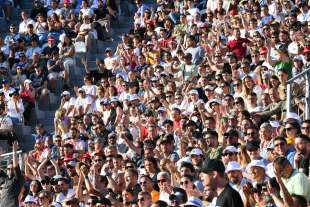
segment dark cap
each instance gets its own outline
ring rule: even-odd
[[[210,159],[207,163],[203,165],[201,172],[205,173],[209,173],[214,171],[224,174],[225,170],[225,167],[222,161],[215,159]]]
[[[236,137],[240,136],[239,135],[238,131],[234,130],[235,129],[231,129],[223,134],[225,135],[224,136]]]
[[[172,143],[174,140],[174,138],[172,134],[168,134],[166,135],[162,138],[160,142],[161,144],[166,143]]]
[[[260,148],[259,143],[260,142],[253,140],[251,140],[247,142],[246,144],[246,148],[249,152],[250,151],[256,150]]]

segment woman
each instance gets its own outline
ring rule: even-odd
[[[242,167],[242,168],[246,169],[246,168],[251,161],[251,160],[248,154],[247,155],[247,151],[245,145],[241,145],[238,149],[238,155],[237,153],[238,162]]]
[[[34,26],[34,30],[37,35],[38,35],[39,39],[39,44],[41,45],[45,42],[47,41],[48,27],[48,25],[43,15],[42,14],[38,14],[36,20],[37,18],[37,20]]]
[[[95,32],[91,23],[91,20],[89,16],[88,15],[84,15],[83,18],[83,22],[79,29],[78,36],[77,34],[76,42],[80,41],[85,42],[85,44],[88,52],[90,50],[91,44],[91,39],[95,37]]]
[[[36,201],[37,199],[38,201],[39,193],[42,189],[42,187],[41,183],[37,180],[34,180],[30,182],[29,193],[28,195],[30,195],[34,197]]]
[[[93,85],[92,81],[92,77],[90,75],[86,75],[84,78],[84,85],[82,87],[85,91],[86,95],[90,96],[94,101],[96,98],[96,87],[97,86]]]
[[[10,94],[10,98],[7,104],[7,114],[11,119],[14,125],[15,124],[22,123],[23,119],[24,107],[22,100],[19,95],[17,91],[14,91],[14,92]]]
[[[245,103],[243,98],[241,97],[237,97],[236,99],[235,97],[234,104],[234,108],[233,108],[236,113],[238,114],[242,111],[245,110]]]
[[[258,99],[258,103],[260,103],[260,99],[262,92],[262,90],[260,86],[255,84],[254,81],[251,76],[248,75],[244,77],[242,83],[243,87],[242,91],[242,95],[243,99],[247,99],[248,95],[249,95],[253,92],[257,95]]]
[[[295,138],[302,133],[301,132],[301,131],[299,123],[295,121],[288,121],[285,126],[285,130],[284,132],[286,136],[286,140],[288,145],[293,148],[294,148]]]
[[[69,118],[66,116],[65,115],[66,111],[63,109],[58,109],[55,114],[54,125],[55,131],[57,135],[63,135],[69,132],[69,124],[70,126]]]
[[[159,169],[157,164],[157,160],[153,157],[146,157],[144,160],[144,167],[146,172],[148,176],[152,179],[153,183],[156,183],[157,181],[157,175],[159,171]]]
[[[34,108],[35,104],[35,99],[36,93],[35,95],[35,90],[32,85],[32,81],[28,79],[27,78],[24,82],[24,86],[22,88],[21,86],[21,91],[20,95],[23,101],[25,110],[23,111],[24,113],[24,119],[26,123],[30,121],[30,117],[32,108]]]
[[[51,192],[43,190],[44,191],[40,191],[38,198],[39,205],[42,207],[50,207],[51,203],[52,205],[52,201],[53,201]]]
[[[197,191],[196,187],[193,182],[194,180],[195,179],[191,176],[189,175],[185,175],[181,178],[180,183],[180,188],[184,189],[185,190],[188,197],[194,197],[199,198],[203,195],[202,194],[198,189]]]
[[[61,35],[60,38],[61,41],[58,46],[59,48],[59,52],[61,60],[62,59],[65,72],[64,79],[67,80],[68,80],[70,71],[70,67],[72,67],[74,66],[74,62],[73,57],[75,53],[74,46],[70,38],[64,34],[65,35]]]

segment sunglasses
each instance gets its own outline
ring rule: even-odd
[[[146,199],[142,198],[138,198],[137,200],[138,202],[142,202]]]
[[[230,153],[223,153],[223,156],[232,156],[236,154],[237,153],[228,152]]]
[[[186,185],[190,182],[186,180],[187,181],[182,182],[181,180],[180,185],[186,184],[184,185]]]
[[[290,131],[294,129],[296,129],[292,127],[288,127],[284,129],[287,131]]]
[[[167,179],[160,179],[159,178],[158,183],[163,183],[167,182]]]

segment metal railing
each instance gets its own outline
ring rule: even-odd
[[[298,74],[287,81],[287,101],[286,103],[287,113],[291,112],[292,106],[292,84],[296,79],[300,78],[305,77],[306,83],[305,82],[306,92],[304,102],[304,118],[306,119],[310,119],[310,79],[310,68],[307,68],[307,69]]]
[[[6,167],[12,159],[13,152],[9,152],[11,153],[5,153],[0,155],[0,168],[2,169],[6,168]],[[21,166],[25,165],[24,164],[23,158],[22,155],[22,151],[20,150],[16,152],[18,157],[20,167]]]

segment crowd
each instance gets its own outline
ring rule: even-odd
[[[310,142],[310,121],[305,115],[307,110],[305,100],[309,86],[306,78],[301,77],[291,82],[292,97],[291,108],[287,110],[287,80],[310,68],[310,3],[306,0],[174,0],[158,0],[149,5],[141,0],[34,0],[31,12],[22,11],[20,25],[10,24],[9,33],[0,42],[0,80],[2,84],[0,91],[0,139],[8,139],[13,151],[13,160],[0,173],[0,207],[111,207],[182,207],[254,207],[305,207],[310,205],[310,180],[309,176]],[[34,149],[23,156],[23,167],[17,161],[18,137],[13,133],[15,125],[29,125],[31,112],[39,101],[49,98],[55,91],[59,80],[64,82],[60,105],[55,114],[53,133],[49,133],[41,122],[35,126]],[[97,70],[89,71],[87,59],[83,59],[86,73],[81,86],[71,85],[70,75],[75,69],[76,46],[84,46],[88,53],[92,51],[93,41],[111,39],[111,22],[126,14],[133,15],[134,20],[131,30],[121,36],[121,41],[116,48],[105,48],[104,58],[96,60]],[[0,0],[0,6],[10,23],[10,1]],[[19,7],[19,1],[14,6]]]

